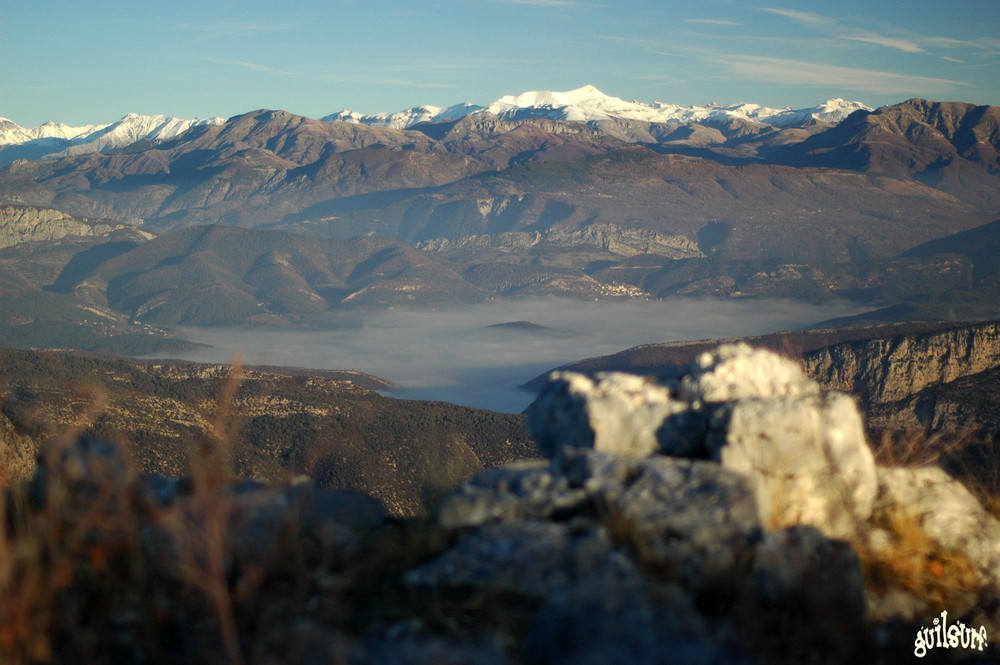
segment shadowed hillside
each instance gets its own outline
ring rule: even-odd
[[[221,437],[231,450],[233,466],[241,477],[272,482],[307,473],[323,487],[356,489],[376,496],[395,514],[417,514],[440,493],[477,470],[534,455],[534,447],[525,434],[522,417],[438,403],[390,399],[361,386],[378,386],[378,380],[351,372],[289,370],[277,368],[232,370],[228,366],[111,360],[64,354],[0,350],[2,460],[21,460],[16,476],[31,474],[34,454],[45,442],[77,429],[122,442],[140,471],[174,477],[186,474],[190,457],[203,445],[218,445]]]

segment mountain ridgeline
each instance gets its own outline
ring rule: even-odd
[[[935,616],[999,629],[1000,488],[1000,108],[916,99],[876,110],[839,99],[799,111],[749,105],[692,107],[626,102],[587,87],[565,93],[525,93],[482,106],[420,107],[397,114],[340,113],[318,121],[275,109],[192,122],[130,116],[108,127],[21,129],[0,118],[0,525],[0,651],[26,655],[18,661],[294,662],[314,657],[353,663],[802,662],[805,653],[825,662],[904,662]],[[653,336],[667,340],[669,317],[708,329],[720,319],[693,313],[678,298],[749,300],[728,310],[773,322],[776,310],[865,312],[744,341],[795,360],[715,339],[640,346],[565,366],[528,384],[539,396],[523,415],[383,396],[394,385],[361,372],[113,357],[194,352],[183,327],[213,326],[226,343],[258,326],[293,351],[299,330],[311,364],[331,363],[305,337],[329,337],[356,364],[375,363],[341,332],[367,335],[387,368],[427,354],[429,388],[466,380],[432,365],[469,366],[477,378],[539,372],[535,350],[563,346],[553,357],[575,357],[591,325],[603,339],[654,312]],[[547,325],[528,320],[556,296],[575,299],[583,315]],[[393,320],[435,319],[441,328],[403,325],[404,344],[380,335]],[[450,307],[479,304],[473,329],[459,326]],[[897,468],[930,459],[968,483],[968,490],[940,468]],[[407,343],[417,336],[432,339],[442,356]],[[481,337],[489,345],[464,349],[459,337]]]
[[[525,94],[482,107],[427,107],[397,116],[364,117],[349,113],[322,121],[270,109],[150,134],[133,118],[135,142],[11,163],[0,174],[0,340],[7,345],[139,352],[178,347],[165,328],[182,325],[324,325],[341,310],[407,306],[431,308],[514,297],[559,295],[583,299],[696,297],[786,298],[813,303],[850,301],[873,310],[860,318],[831,321],[829,325],[921,320],[986,319],[1000,317],[1000,152],[997,108],[956,102],[913,100],[875,110],[841,100],[795,112],[749,105],[693,107],[627,102],[584,88],[566,93]]]
[[[998,139],[995,108],[914,100],[872,112],[861,108],[836,125],[811,117],[794,124],[770,124],[742,113],[667,122],[610,115],[589,121],[484,112],[397,129],[344,122],[314,120],[282,111],[257,110],[218,124],[202,124],[172,138],[117,148],[112,154],[96,152],[13,164],[0,171],[0,201],[53,207],[78,216],[121,220],[142,219],[147,229],[159,231],[206,223],[289,229],[327,237],[347,238],[371,233],[408,242],[517,231],[576,230],[596,224],[613,224],[695,239],[710,225],[724,223],[731,232],[712,249],[724,258],[775,257],[836,260],[863,252],[873,257],[891,256],[919,243],[995,219],[1000,210],[1000,180],[996,176]],[[909,229],[903,242],[897,229]]]

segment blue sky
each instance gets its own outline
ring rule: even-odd
[[[621,98],[686,104],[753,102],[771,106],[806,107],[837,96],[878,106],[916,97],[1000,105],[1000,3],[996,0],[794,2],[723,0],[423,0],[349,0],[305,1],[216,0],[159,2],[107,0],[97,3],[56,1],[7,3],[0,13],[0,115],[27,127],[51,120],[75,125],[110,122],[130,112],[186,117],[229,116],[260,108],[282,109],[316,118],[348,107],[361,112],[394,111],[421,104],[489,103],[498,97],[534,89],[569,90],[588,83]]]

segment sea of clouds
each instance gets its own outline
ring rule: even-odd
[[[239,356],[244,363],[313,368],[356,370],[390,380],[396,387],[386,393],[401,398],[437,400],[507,412],[521,412],[534,398],[519,386],[550,369],[575,360],[613,353],[636,345],[682,340],[718,339],[800,329],[822,320],[860,313],[860,308],[844,304],[811,305],[787,300],[709,300],[675,299],[659,301],[630,300],[591,302],[559,298],[542,298],[523,300],[498,300],[476,305],[433,311],[399,309],[343,314],[329,330],[287,330],[215,328],[183,328],[174,332],[207,347],[180,354],[187,361],[228,362]],[[513,327],[492,328],[488,326],[516,321],[528,321],[549,330]]]

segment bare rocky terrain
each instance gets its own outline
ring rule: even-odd
[[[726,345],[706,352],[672,376],[556,374],[529,410],[530,427],[545,457],[486,469],[440,499],[428,519],[394,520],[371,498],[301,480],[264,486],[237,481],[218,447],[195,450],[190,475],[180,480],[137,474],[120,447],[91,435],[48,442],[30,481],[4,486],[0,506],[11,528],[0,531],[0,577],[0,653],[6,662],[308,663],[312,662],[556,664],[587,662],[790,663],[904,663],[929,654],[936,662],[981,663],[998,657],[992,637],[1000,625],[1000,521],[968,489],[936,467],[884,466],[871,454],[854,400],[842,393],[821,391],[795,361],[744,345]],[[940,642],[932,619],[953,627]]]

